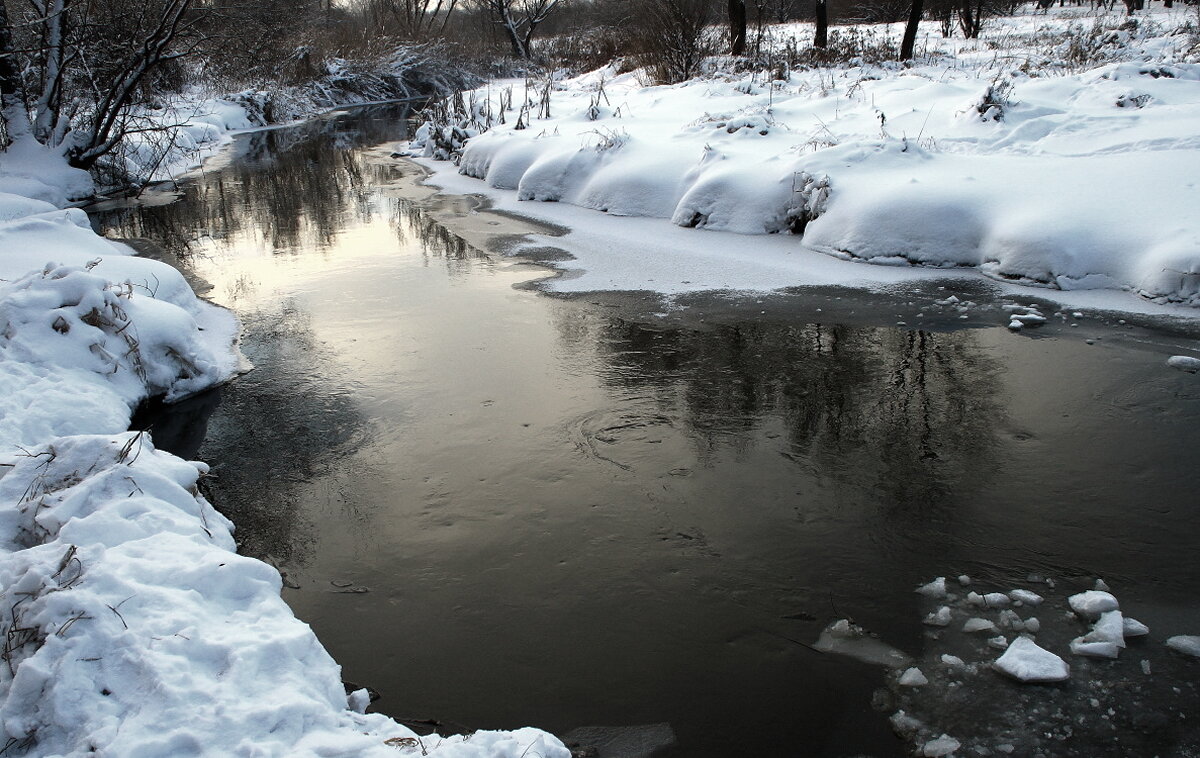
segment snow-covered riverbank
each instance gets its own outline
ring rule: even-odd
[[[236,320],[230,313],[197,298],[178,271],[165,264],[132,256],[132,249],[94,234],[83,211],[62,206],[90,191],[88,176],[64,166],[40,146],[19,143],[0,156],[0,485],[0,621],[5,640],[0,668],[0,750],[12,755],[215,756],[381,756],[414,755],[564,758],[569,753],[555,737],[535,729],[423,738],[384,716],[365,713],[367,691],[345,695],[338,665],[281,598],[278,570],[235,553],[232,524],[208,504],[196,486],[209,468],[156,450],[149,435],[127,431],[133,409],[148,396],[177,400],[229,380],[241,369]],[[248,116],[232,105],[196,126],[216,145]]]
[[[584,283],[560,283],[557,287],[629,287],[650,278],[654,289],[753,288],[907,278],[901,273],[847,273],[848,269],[802,259],[808,251],[899,267],[969,268],[998,280],[1063,290],[1125,289],[1155,303],[1200,304],[1200,183],[1200,155],[1195,126],[1200,114],[1200,37],[1194,8],[1160,9],[1136,17],[1072,8],[988,20],[979,40],[943,39],[932,22],[923,26],[914,65],[902,66],[879,55],[898,46],[899,26],[837,30],[862,55],[841,65],[737,73],[727,61],[704,77],[673,86],[645,87],[638,72],[621,73],[613,66],[553,85],[545,119],[540,94],[520,82],[496,83],[468,95],[467,134],[491,127],[466,142],[458,169],[429,159],[433,182],[455,192],[486,191],[502,207],[560,223],[569,219],[582,244],[570,248],[588,274]],[[530,200],[643,218],[628,223],[642,250],[588,241],[588,230],[604,222]],[[652,219],[688,226],[773,239],[674,233]],[[773,30],[778,48],[793,38],[803,47],[812,30],[796,25]],[[439,151],[427,129],[413,144],[415,155],[433,158]],[[695,251],[694,269],[673,249]],[[512,110],[497,122],[510,88]]]

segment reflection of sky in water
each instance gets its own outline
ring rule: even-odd
[[[269,132],[238,144],[244,161],[186,184],[187,201],[126,216],[121,231],[191,250],[193,267],[246,323],[245,352],[260,367],[227,389],[200,455],[216,465],[215,501],[236,521],[245,551],[276,558],[299,588],[287,596],[353,678],[383,690],[391,713],[453,719],[475,726],[672,722],[690,755],[721,755],[753,730],[763,755],[804,734],[816,755],[900,750],[867,702],[881,678],[872,669],[815,654],[790,640],[812,641],[828,619],[848,615],[917,653],[921,632],[912,586],[937,574],[964,572],[1004,582],[1026,573],[1099,574],[1126,585],[1123,599],[1157,608],[1150,624],[1180,618],[1196,505],[1189,491],[1200,411],[1191,378],[1161,369],[1161,356],[1125,341],[1096,348],[1043,331],[1039,341],[995,329],[925,332],[774,316],[657,317],[615,298],[556,299],[512,288],[538,274],[511,261],[481,257],[404,202],[378,191],[397,177],[386,156],[330,149],[329,133],[370,143],[390,138],[383,118]]]

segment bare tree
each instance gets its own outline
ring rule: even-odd
[[[910,60],[913,56],[917,32],[923,13],[923,0],[912,0],[909,15],[902,40],[899,59],[905,61]]]
[[[366,7],[367,11],[375,15],[383,27],[394,26],[396,32],[400,37],[411,40],[424,40],[433,36],[436,28],[438,34],[444,32],[447,23],[457,8],[458,0],[370,0]]]
[[[188,14],[193,0],[112,0],[102,3],[67,0],[30,0],[20,22],[21,37],[14,33],[16,26],[5,0],[0,0],[0,94],[3,98],[2,116],[9,139],[30,136],[48,147],[59,148],[72,166],[90,168],[136,127],[132,121],[131,109],[144,94],[143,87],[153,74],[192,51],[200,38],[191,33],[196,18]]]
[[[640,16],[633,21],[639,30],[635,42],[638,48],[637,60],[657,83],[676,83],[692,77],[697,73],[704,58],[714,52],[715,41],[710,33],[710,26],[715,15],[712,3],[708,0],[645,0],[640,9]]]
[[[535,31],[557,8],[563,0],[479,0],[479,4],[487,10],[495,24],[501,28],[510,45],[513,56],[526,61],[532,57],[532,41]]]
[[[744,54],[746,45],[747,21],[747,11],[745,0],[728,0],[727,4],[730,38],[730,53],[735,56]]]
[[[828,10],[826,0],[816,0],[815,5],[815,29],[813,46],[819,49],[825,49],[828,45]]]

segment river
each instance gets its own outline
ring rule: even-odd
[[[1014,335],[1000,316],[934,319],[919,328],[895,324],[898,306],[948,295],[1000,301],[986,282],[934,282],[884,296],[832,289],[690,296],[666,305],[651,293],[548,296],[534,286],[554,274],[533,262],[475,249],[424,211],[413,168],[388,154],[405,127],[401,109],[385,106],[329,116],[298,127],[248,134],[202,172],[130,206],[93,214],[109,236],[146,239],[174,256],[245,324],[243,350],[257,368],[228,386],[154,417],[157,444],[213,464],[208,496],[235,522],[241,551],[274,562],[286,576],[285,598],[343,666],[345,678],[381,691],[377,709],[400,718],[439,721],[446,730],[536,725],[561,734],[580,726],[669,724],[678,742],[665,756],[898,756],[879,668],[810,648],[828,622],[847,616],[914,657],[931,643],[917,586],[939,575],[971,575],[974,587],[1006,589],[1052,576],[1060,593],[1103,580],[1157,636],[1139,657],[1153,658],[1167,689],[1148,703],[1194,713],[1194,672],[1159,649],[1166,634],[1200,633],[1196,578],[1200,379],[1164,365],[1169,354],[1197,345],[1194,325],[1091,313]],[[503,229],[511,220],[467,209],[459,215]],[[1019,686],[996,679],[985,697],[1010,698]],[[1160,727],[1155,749],[1190,738]]]

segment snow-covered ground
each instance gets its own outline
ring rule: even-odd
[[[281,599],[278,570],[235,553],[232,524],[209,505],[196,487],[209,468],[156,450],[148,434],[127,432],[133,408],[150,396],[177,400],[229,380],[241,369],[237,321],[229,312],[198,299],[177,270],[94,234],[83,211],[63,206],[90,192],[90,179],[38,145],[21,143],[0,154],[0,599],[0,751],[6,755],[69,756],[356,756],[437,755],[452,758],[565,758],[570,754],[555,737],[535,729],[423,738],[384,716],[363,713],[369,701],[365,689],[347,696],[335,661]],[[199,133],[191,147],[219,143],[230,127],[245,125],[242,108],[228,105],[179,133]]]
[[[808,284],[904,281],[933,267],[974,270],[1003,282],[1054,288],[1065,303],[1099,302],[1066,291],[1123,290],[1155,303],[1200,303],[1200,55],[1200,24],[1194,7],[1161,8],[1156,4],[1132,21],[1121,12],[1071,8],[987,20],[980,40],[943,39],[933,22],[923,25],[913,65],[871,59],[876,51],[897,49],[901,26],[835,30],[833,47],[858,47],[863,55],[842,64],[786,70],[738,72],[724,59],[703,77],[674,86],[645,86],[639,71],[620,73],[616,65],[553,84],[545,119],[538,83],[500,82],[466,95],[469,116],[442,146],[470,134],[456,167],[433,159],[443,153],[428,126],[416,135],[411,151],[433,170],[432,182],[454,192],[485,192],[502,208],[567,225],[572,232],[551,242],[574,253],[585,277],[558,281],[556,288],[765,289]],[[888,264],[892,271],[854,272],[834,261],[813,261],[812,250],[842,259]],[[792,24],[770,32],[779,49],[791,38],[804,49],[812,30]],[[599,214],[641,218],[611,223]],[[498,119],[511,91],[511,109]]]

